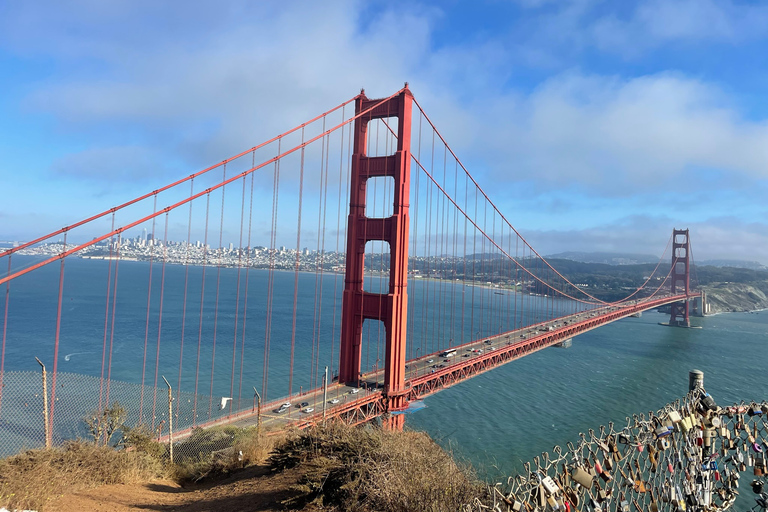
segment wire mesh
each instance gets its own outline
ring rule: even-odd
[[[119,444],[126,427],[133,428],[140,426],[154,438],[168,442],[168,389],[117,381],[102,382],[98,377],[60,372],[57,377],[55,403],[49,403],[52,446],[60,445],[69,440],[82,439],[113,445]],[[0,405],[0,457],[10,456],[25,450],[45,447],[45,433],[43,387],[40,373],[29,371],[4,372],[3,378],[2,401]],[[178,460],[198,457],[231,446],[234,435],[229,429],[212,430],[204,435],[198,426],[223,422],[229,417],[251,412],[251,405],[240,411],[230,410],[226,403],[222,408],[220,397],[173,391],[173,428],[178,440],[174,449]],[[110,418],[116,422],[113,429],[107,428],[105,424]],[[107,440],[107,430],[114,430]],[[48,389],[49,402],[52,392]]]

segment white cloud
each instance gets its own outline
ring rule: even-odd
[[[729,104],[727,96],[713,86],[683,76],[666,73],[630,79],[567,73],[548,80],[528,96],[483,98],[494,106],[476,130],[476,142],[496,168],[494,179],[509,181],[530,180],[562,185],[577,184],[615,195],[629,194],[654,188],[701,168],[722,170],[752,179],[768,180],[768,123],[748,120]],[[695,189],[696,182],[686,185]]]
[[[622,18],[615,14],[608,14],[597,19],[590,28],[595,43],[601,50],[635,56],[645,50],[666,44],[678,42],[695,43],[713,41],[736,43],[768,35],[768,6],[751,4],[729,0],[649,0],[638,4],[628,17]]]
[[[65,127],[87,133],[109,126],[118,134],[140,132],[151,149],[177,153],[193,165],[203,165],[221,159],[306,120],[310,116],[355,95],[363,85],[372,98],[398,90],[413,74],[428,48],[430,11],[386,12],[360,29],[361,7],[350,2],[304,3],[294,8],[275,11],[275,4],[267,3],[261,9],[245,3],[246,16],[237,12],[213,13],[204,8],[197,15],[213,15],[214,27],[201,28],[198,42],[193,37],[200,19],[176,20],[187,25],[165,34],[155,25],[172,24],[177,10],[146,7],[157,19],[148,18],[145,39],[130,36],[118,28],[135,20],[142,7],[127,12],[128,22],[102,12],[101,22],[115,29],[114,33],[107,30],[85,30],[79,39],[72,40],[70,27],[61,26],[49,17],[35,27],[37,33],[46,32],[47,51],[67,60],[77,55],[76,64],[97,70],[56,77],[40,85],[27,100],[28,108],[53,114]],[[26,41],[35,38],[34,32],[25,35]],[[184,35],[175,40],[176,30]],[[69,20],[76,26],[83,22]],[[109,141],[111,147],[119,141]]]

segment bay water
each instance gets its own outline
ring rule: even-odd
[[[225,268],[168,265],[163,276],[161,265],[156,261],[149,280],[149,262],[120,262],[117,290],[114,294],[114,263],[102,260],[66,260],[57,371],[101,376],[103,347],[112,348],[112,380],[153,386],[163,374],[184,392],[209,393],[211,397],[234,397],[237,406],[248,407],[253,386],[272,400],[319,384],[323,366],[328,365],[332,374],[338,366],[338,340],[344,275],[283,272],[249,271]],[[500,479],[522,468],[522,463],[551,448],[578,439],[578,434],[612,421],[623,426],[626,416],[658,409],[687,393],[688,371],[697,367],[705,373],[705,387],[720,404],[768,399],[768,312],[725,314],[691,320],[700,330],[659,326],[668,316],[648,311],[640,318],[626,318],[576,337],[570,349],[547,348],[424,399],[427,407],[406,416],[407,427],[422,430],[472,464],[485,479]],[[409,283],[409,358],[569,312],[570,304],[518,296],[511,292],[444,282],[412,279]],[[11,282],[4,371],[38,370],[35,355],[52,369],[60,266],[52,264]],[[363,335],[363,372],[379,367],[383,358],[383,329],[378,322],[367,322]],[[33,256],[14,256],[13,268],[23,268],[40,259]],[[386,285],[382,277],[370,277],[365,287],[373,292]],[[520,306],[525,299],[528,303],[525,317]],[[265,291],[274,289],[271,305]],[[267,381],[264,377],[265,358],[269,369]],[[245,305],[245,285],[250,289]]]

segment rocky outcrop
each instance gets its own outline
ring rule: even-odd
[[[768,308],[768,281],[759,281],[748,284],[742,283],[713,283],[701,288],[706,291],[710,314],[725,312],[739,312],[759,310]]]

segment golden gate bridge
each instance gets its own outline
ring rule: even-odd
[[[18,411],[31,401],[29,387],[11,378],[17,365],[5,353],[22,353],[31,328],[43,329],[39,355],[50,367],[50,419],[53,438],[63,439],[74,414],[103,409],[116,399],[116,375],[137,385],[137,398],[129,405],[131,421],[156,429],[171,418],[163,410],[162,379],[169,376],[176,394],[171,415],[180,434],[196,427],[225,423],[311,424],[332,417],[355,424],[381,417],[387,428],[401,429],[409,404],[469,378],[602,325],[670,304],[670,326],[689,326],[690,301],[700,296],[691,285],[692,256],[688,230],[674,230],[656,268],[637,289],[618,301],[600,300],[591,288],[573,283],[530,246],[470,173],[406,86],[384,99],[368,99],[364,92],[303,124],[210,167],[83,220],[0,253],[3,322],[0,358],[0,427],[19,424]],[[94,352],[90,384],[77,391],[63,384],[62,363],[83,350]],[[30,279],[45,272],[49,282],[34,321],[21,318]],[[83,258],[99,261],[98,272],[87,270],[88,286],[73,260]],[[83,294],[90,301],[73,316],[70,303]],[[129,343],[130,358],[119,349]]]

